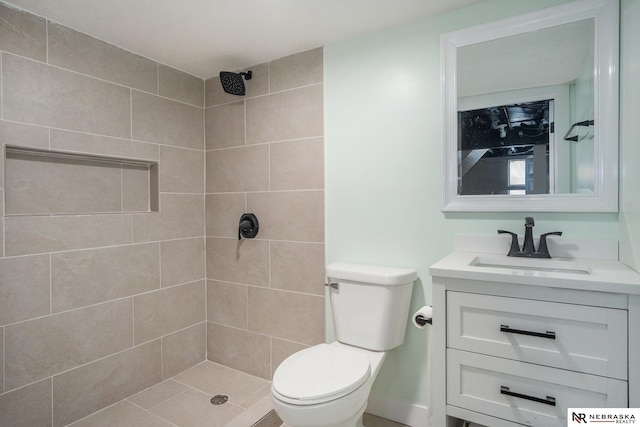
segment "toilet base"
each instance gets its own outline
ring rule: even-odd
[[[367,405],[366,401],[365,404],[355,413],[346,420],[336,423],[330,423],[328,424],[315,417],[310,419],[305,417],[304,420],[299,418],[296,420],[292,419],[286,420],[283,419],[285,427],[364,427],[363,422],[363,416]]]

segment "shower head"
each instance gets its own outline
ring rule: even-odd
[[[244,79],[249,80],[252,78],[252,71],[249,71],[238,73],[223,71],[220,72],[220,79],[222,87],[225,92],[233,95],[244,96],[245,94],[245,87],[243,77],[244,75]]]

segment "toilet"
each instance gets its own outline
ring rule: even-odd
[[[413,285],[417,277],[416,270],[336,262],[327,265],[326,270],[336,341],[329,344],[321,344],[307,348],[290,356],[281,363],[274,374],[272,384],[272,399],[275,411],[288,427],[362,427],[362,417],[366,407],[370,391],[388,351],[401,345],[404,339]]]

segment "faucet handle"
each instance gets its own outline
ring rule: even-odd
[[[519,247],[518,238],[517,234],[509,231],[503,230],[498,230],[496,231],[500,234],[510,234],[512,238],[511,245],[508,255],[509,256],[513,256],[513,255],[521,252]]]
[[[543,257],[547,258],[551,258],[551,257],[548,250],[547,241],[547,236],[552,235],[562,236],[562,232],[548,232],[550,233],[545,233],[540,235],[540,239],[539,246],[537,252]]]

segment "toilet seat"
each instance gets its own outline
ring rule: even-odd
[[[272,389],[277,398],[285,402],[300,405],[309,405],[321,403],[336,399],[350,393],[362,385],[370,377],[370,359],[365,355],[341,346],[320,344],[294,354],[289,357],[279,366],[274,375],[272,385]]]

